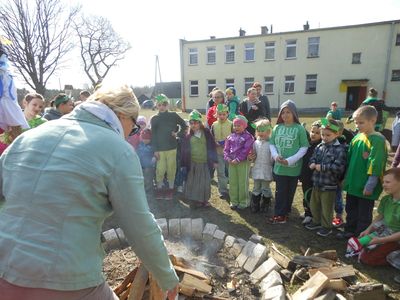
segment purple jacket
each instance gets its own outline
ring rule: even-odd
[[[392,168],[397,167],[399,167],[400,161],[400,143],[399,146],[398,145],[397,150],[394,157],[393,162],[391,166]]]
[[[254,140],[253,136],[249,132],[245,130],[242,134],[233,133],[229,135],[225,142],[224,151],[224,160],[228,161],[231,160],[236,160],[240,162],[247,160],[248,155],[252,149],[252,147]]]

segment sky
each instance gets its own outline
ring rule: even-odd
[[[215,0],[187,1],[170,0],[166,1],[158,0],[87,0],[83,1],[71,0],[64,0],[68,5],[81,4],[83,13],[87,15],[99,15],[109,19],[114,29],[121,37],[129,42],[132,48],[126,55],[125,59],[112,69],[104,81],[104,86],[117,86],[123,84],[135,86],[152,86],[155,82],[155,58],[158,54],[162,81],[180,81],[179,39],[194,40],[207,39],[211,36],[218,38],[238,36],[240,28],[244,29],[247,35],[261,34],[261,26],[273,26],[273,33],[297,30],[302,30],[304,24],[308,21],[311,29],[376,22],[400,19],[400,0],[338,0],[334,1],[312,0],[259,0],[251,1]],[[49,82],[49,87],[54,88],[62,87],[66,84],[71,84],[76,88],[84,88],[89,82],[81,67],[79,55],[77,51],[70,55],[67,65]]]

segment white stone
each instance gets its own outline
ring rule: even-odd
[[[114,229],[110,229],[102,233],[104,241],[104,247],[106,251],[108,250],[115,249],[120,247],[120,241],[116,232]]]
[[[204,228],[203,233],[203,239],[204,241],[208,241],[212,240],[215,232],[218,228],[218,226],[214,224],[210,223],[207,223]]]
[[[159,218],[161,219],[156,219],[156,221],[161,230],[163,235],[165,239],[168,237],[168,223],[166,218]]]
[[[263,244],[262,239],[263,238],[259,235],[255,234],[253,234],[250,238],[249,240],[257,244],[259,244],[257,243]]]
[[[192,220],[189,218],[183,218],[181,219],[180,220],[180,227],[181,237],[186,238],[191,238],[192,230]]]
[[[255,247],[253,250],[247,260],[243,268],[248,272],[250,273],[254,271],[262,262],[264,262],[267,256],[267,249],[264,245],[258,244],[257,243]]]
[[[232,236],[228,235],[225,239],[224,246],[226,248],[231,248],[236,240],[236,238]]]
[[[263,295],[263,300],[285,300],[286,298],[286,293],[284,288],[283,285],[277,285],[266,290]]]
[[[202,240],[203,236],[202,237],[204,227],[204,223],[202,218],[195,218],[197,219],[192,219],[191,227],[192,233],[192,238],[195,240]]]
[[[172,237],[180,237],[180,219],[169,219],[169,235]]]
[[[250,241],[249,240],[243,248],[240,254],[236,259],[236,261],[239,267],[242,268],[245,264],[249,256],[251,256],[251,254],[256,246],[256,244]]]
[[[244,240],[239,238],[240,239],[236,239],[236,240],[232,246],[232,248],[230,250],[231,254],[235,256],[235,257],[239,256],[241,252],[245,245],[246,245],[247,241]]]
[[[276,270],[273,270],[261,281],[260,286],[261,292],[263,292],[269,288],[278,285],[283,285],[283,283],[282,279],[280,275]]]
[[[250,278],[253,283],[257,283],[264,279],[270,272],[274,270],[276,271],[280,270],[280,266],[277,263],[274,258],[270,257],[270,258],[260,265],[254,272],[250,274]]]
[[[213,239],[216,239],[222,242],[223,243],[225,239],[226,235],[226,233],[218,229],[215,232],[213,237],[215,238]]]

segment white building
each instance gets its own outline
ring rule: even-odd
[[[384,98],[388,106],[400,106],[400,20],[329,28],[309,29],[308,24],[304,25],[304,30],[278,33],[268,33],[267,27],[261,27],[261,34],[246,36],[242,29],[238,37],[222,38],[211,37],[210,39],[193,41],[180,40],[182,98],[185,109],[205,109],[209,92],[216,86],[224,90],[230,86],[234,86],[239,97],[243,99],[247,89],[255,80],[263,84],[263,91],[268,97],[272,108],[278,108],[280,104],[288,99],[294,100],[299,108],[308,109],[328,108],[332,100],[336,101],[341,108],[354,109],[365,99],[369,88],[373,87],[378,90],[380,98]]]

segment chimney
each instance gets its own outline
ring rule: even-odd
[[[271,23],[270,30],[271,35],[273,32],[273,25]]]
[[[305,22],[307,23],[303,25],[303,29],[306,31],[309,30],[310,27],[308,21]]]
[[[215,39],[217,37],[215,36],[210,36],[210,39]]]
[[[241,28],[239,30],[239,36],[241,37],[245,36],[246,32],[246,31]]]
[[[261,34],[264,35],[268,34],[268,27],[266,26],[261,26]]]

